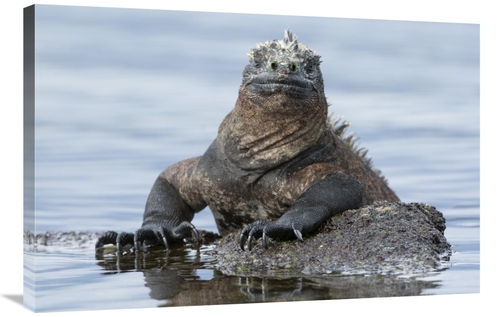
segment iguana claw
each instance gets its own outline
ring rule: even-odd
[[[114,231],[107,231],[100,236],[97,241],[95,247],[97,253],[104,245],[108,244],[112,244],[116,245],[118,253],[121,253],[124,245],[133,244],[134,240],[134,234],[126,232],[122,232],[118,233]]]
[[[242,231],[240,235],[240,246],[243,251],[245,250],[245,242],[247,245],[247,249],[249,250],[253,249],[252,248],[253,237],[257,238],[263,235],[264,229],[267,224],[271,222],[272,221],[266,220],[259,220],[246,226]]]

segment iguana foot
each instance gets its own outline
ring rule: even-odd
[[[200,240],[198,231],[190,222],[185,221],[173,228],[169,228],[161,226],[151,226],[140,228],[134,233],[124,232],[118,233],[114,231],[108,231],[101,235],[98,239],[95,246],[96,252],[106,244],[113,244],[117,246],[117,252],[121,253],[124,246],[128,244],[133,245],[135,249],[135,252],[140,252],[143,248],[144,241],[147,241],[151,244],[163,244],[168,252],[169,248],[169,241],[172,242],[181,240],[189,237],[193,237],[199,246]]]
[[[247,249],[252,250],[252,243],[254,238],[257,239],[262,237],[263,246],[267,249],[268,247],[268,238],[278,238],[289,239],[295,236],[299,240],[303,242],[302,231],[303,226],[299,222],[295,221],[291,223],[282,223],[265,220],[259,220],[246,226],[240,235],[240,246],[242,250],[245,250],[245,242],[247,245]]]
[[[193,237],[199,246],[200,240],[199,234],[194,225],[186,221],[184,221],[177,226],[173,228],[169,228],[161,226],[145,227],[141,228],[136,231],[133,239],[136,252],[142,251],[142,246],[145,241],[158,244],[163,244],[168,252],[169,248],[169,242],[177,241],[181,240],[185,238]]]
[[[121,252],[123,247],[128,244],[133,245],[134,239],[134,234],[132,233],[124,232],[118,233],[114,231],[107,231],[99,237],[97,241],[95,246],[96,252],[106,244],[113,244],[117,246],[118,252]]]

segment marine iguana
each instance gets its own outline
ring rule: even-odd
[[[108,231],[97,240],[96,250],[106,244],[116,244],[119,251],[125,244],[133,244],[137,253],[145,243],[162,244],[169,250],[169,243],[193,236],[199,241],[198,230],[190,223],[196,213],[209,205],[221,235],[243,228],[239,240],[241,248],[251,250],[253,239],[261,238],[266,248],[269,238],[289,239],[296,238],[303,241],[303,235],[313,232],[327,219],[338,213],[380,200],[395,201],[400,200],[379,174],[352,144],[353,138],[342,138],[342,132],[348,124],[335,127],[329,120],[319,55],[303,44],[289,30],[285,30],[284,39],[258,43],[249,53],[250,60],[243,72],[243,78],[234,109],[225,117],[218,130],[218,135],[203,155],[181,161],[165,169],[157,178],[147,199],[142,226],[134,233]]]

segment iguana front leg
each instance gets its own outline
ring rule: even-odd
[[[349,175],[339,173],[327,175],[324,179],[309,187],[281,217],[275,221],[265,220],[259,220],[246,226],[243,230],[240,236],[240,247],[245,250],[245,243],[250,251],[252,247],[252,239],[262,237],[264,247],[267,247],[268,237],[272,238],[289,239],[295,237],[301,241],[303,241],[302,235],[312,232],[317,229],[319,225],[332,216],[345,210],[358,208],[361,204],[363,191],[362,187],[358,181]]]
[[[196,188],[192,185],[191,178],[198,162],[198,158],[193,158],[188,160],[182,161],[168,168],[159,175],[152,187],[146,203],[142,226],[134,233],[109,231],[103,234],[98,240],[96,244],[96,250],[106,244],[116,244],[119,252],[121,252],[123,246],[127,244],[132,244],[137,252],[142,250],[144,242],[148,241],[152,244],[163,244],[168,251],[171,243],[181,241],[185,238],[192,237],[199,242],[198,230],[191,223],[195,213],[203,209],[206,206],[196,193]],[[183,198],[181,191],[185,193]]]
[[[155,182],[149,195],[147,200],[141,228],[136,231],[134,237],[134,245],[136,250],[140,250],[143,243],[147,240],[158,244],[162,244],[169,250],[169,243],[180,241],[185,238],[192,236],[199,242],[199,236],[195,227],[190,223],[194,217],[195,212],[181,197],[176,189],[164,178],[160,175]]]

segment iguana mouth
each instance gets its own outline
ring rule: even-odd
[[[313,84],[310,82],[301,78],[292,78],[289,76],[282,78],[278,78],[275,76],[263,75],[259,75],[253,77],[245,83],[245,86],[248,86],[253,92],[266,95],[281,92],[286,94],[290,94],[297,97],[301,97],[308,96],[312,91],[317,91]]]

